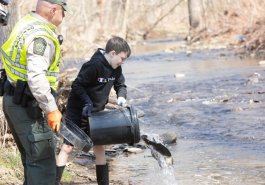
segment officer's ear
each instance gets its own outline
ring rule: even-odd
[[[55,14],[57,9],[56,8],[54,5],[50,5],[50,7],[48,8],[50,8],[49,12],[51,17],[53,17]]]

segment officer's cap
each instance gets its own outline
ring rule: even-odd
[[[64,10],[65,11],[69,11],[67,6],[67,2],[66,1],[68,0],[44,0],[53,4],[57,4],[62,6]]]

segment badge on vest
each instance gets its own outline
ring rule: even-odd
[[[34,40],[33,53],[37,55],[43,56],[47,45],[47,41],[46,43],[45,39],[41,38],[37,38]]]

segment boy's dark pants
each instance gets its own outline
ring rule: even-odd
[[[31,119],[28,115],[25,108],[20,105],[14,104],[12,101],[13,96],[7,95],[6,92],[3,98],[3,107],[4,113],[11,131],[21,155],[22,163],[24,167],[24,185],[55,185],[56,171],[55,149],[54,142],[53,133],[42,116],[40,119]]]

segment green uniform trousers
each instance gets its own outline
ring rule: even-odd
[[[12,101],[13,96],[10,96],[5,93],[3,100],[3,110],[7,120],[9,126],[16,143],[21,155],[22,163],[24,167],[24,185],[54,185],[56,177],[56,168],[55,149],[53,133],[42,116],[40,119],[31,119],[28,115],[25,108],[20,105],[15,105]]]

